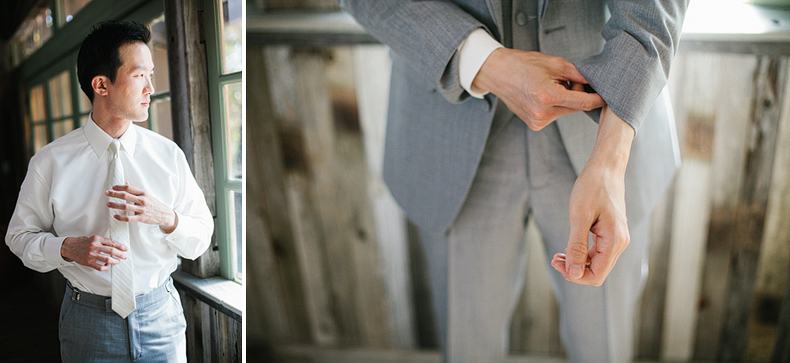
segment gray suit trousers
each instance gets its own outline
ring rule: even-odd
[[[568,206],[572,187],[577,176],[572,166],[555,123],[538,132],[533,132],[501,105],[497,110],[481,162],[470,191],[459,214],[446,234],[421,231],[429,271],[433,305],[445,361],[453,363],[466,362],[502,362],[507,355],[509,325],[524,282],[526,255],[525,232],[527,219],[531,214],[540,229],[548,258],[565,249],[569,236]],[[646,272],[646,256],[649,218],[640,218],[639,225],[629,225],[632,241],[602,287],[582,286],[565,281],[550,265],[549,272],[560,306],[561,334],[570,362],[628,362],[632,356],[632,317]]]

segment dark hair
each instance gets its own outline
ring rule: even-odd
[[[77,63],[78,79],[82,89],[92,103],[94,94],[91,83],[93,78],[98,75],[107,76],[111,82],[115,81],[117,70],[122,66],[119,48],[124,45],[136,42],[149,43],[151,36],[149,28],[141,23],[132,21],[125,22],[105,21],[95,25],[88,36],[84,40],[79,51]]]

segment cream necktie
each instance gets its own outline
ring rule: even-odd
[[[136,308],[134,293],[133,268],[131,258],[131,250],[126,251],[127,259],[122,261],[118,264],[111,267],[111,273],[112,309],[124,319]],[[120,185],[125,183],[123,168],[120,158],[120,143],[118,139],[114,139],[110,145],[111,157],[108,179],[110,188],[115,185]],[[129,223],[116,220],[113,216],[115,214],[125,214],[127,211],[119,211],[114,209],[110,209],[109,216],[109,226],[110,238],[129,247]],[[110,198],[112,202],[121,203],[126,203],[122,199]]]

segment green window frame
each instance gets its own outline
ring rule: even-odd
[[[216,224],[217,242],[220,254],[220,273],[224,278],[241,283],[243,279],[243,241],[244,195],[243,191],[244,165],[243,155],[244,141],[242,122],[243,101],[242,97],[243,65],[243,55],[241,70],[224,71],[223,34],[224,13],[223,0],[204,0],[204,12],[208,69],[209,89],[216,199],[217,220]]]

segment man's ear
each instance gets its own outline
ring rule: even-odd
[[[105,76],[101,75],[97,75],[92,79],[91,83],[94,94],[95,97],[97,95],[102,96],[106,96],[108,91],[107,87],[110,83],[109,78]]]

